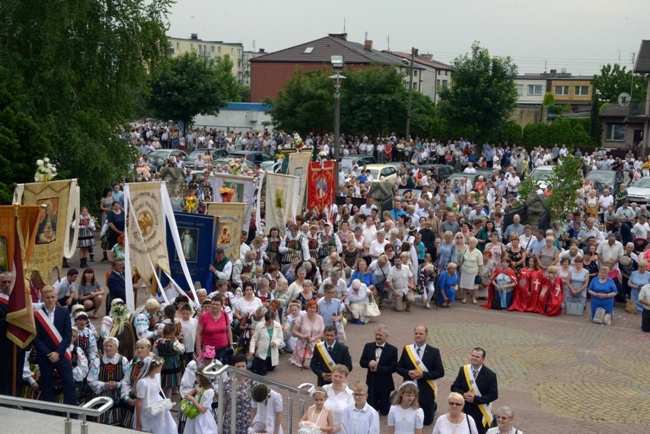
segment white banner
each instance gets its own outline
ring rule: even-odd
[[[296,209],[298,206],[297,192],[299,188],[300,179],[294,176],[271,173],[267,173],[266,178],[266,226],[265,230],[267,234],[270,229],[274,227],[278,227],[284,236],[287,219],[295,218]]]
[[[306,191],[308,187],[307,178],[308,180],[308,169],[312,154],[309,149],[302,152],[292,153],[288,155],[289,160],[287,168],[287,175],[294,176],[299,179],[299,187],[296,193],[298,200],[295,204],[293,215],[295,216],[297,212],[301,212],[306,195]]]
[[[251,215],[255,200],[255,187],[254,178],[249,176],[222,174],[214,174],[210,179],[213,192],[214,202],[245,203],[245,216],[243,220],[242,230],[248,232],[249,230]]]

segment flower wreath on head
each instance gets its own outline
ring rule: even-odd
[[[255,385],[251,391],[251,399],[255,402],[257,403],[266,405],[271,395],[271,389],[266,384],[262,383],[257,383],[259,384]],[[256,389],[260,389],[263,388],[267,391],[266,392],[265,396],[263,399],[259,399],[259,398],[255,392]]]

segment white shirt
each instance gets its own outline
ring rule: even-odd
[[[643,224],[639,223],[635,224],[631,231],[634,234],[635,238],[640,238],[647,239],[648,235],[650,231],[650,224],[649,226],[647,222]]]

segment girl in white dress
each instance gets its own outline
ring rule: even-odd
[[[188,419],[185,426],[184,434],[218,434],[218,428],[214,414],[212,410],[212,405],[215,396],[215,392],[209,379],[201,373],[203,371],[197,371],[196,379],[199,385],[186,394],[184,398],[192,402],[193,406],[199,410],[198,416],[193,419]]]
[[[418,387],[413,381],[408,381],[403,383],[398,389],[388,415],[387,423],[388,427],[387,434],[422,434],[424,416],[423,411],[419,406],[418,397]]]
[[[301,426],[301,433],[303,426],[307,427],[311,426],[316,427],[322,432],[327,433],[331,432],[333,428],[333,419],[331,410],[324,405],[327,398],[327,394],[322,388],[318,387],[311,394],[314,404],[308,408],[306,412],[301,419],[300,428]]]
[[[283,434],[281,423],[283,408],[282,397],[279,393],[272,390],[264,383],[258,383],[251,391],[251,427],[256,424],[266,424],[266,434]]]
[[[176,434],[177,430],[177,426],[174,419],[169,410],[163,412],[154,416],[149,415],[147,410],[151,405],[166,399],[162,391],[160,383],[160,374],[164,360],[156,356],[150,356],[145,359],[145,363],[142,374],[137,382],[135,390],[136,402],[136,430],[158,434]]]

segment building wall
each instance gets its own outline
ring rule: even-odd
[[[639,130],[643,132],[644,126],[643,122],[625,123],[623,118],[601,118],[602,122],[603,130],[601,142],[603,147],[610,148],[630,149],[635,144],[634,141],[635,131]],[[608,135],[610,127],[613,124],[624,125],[625,129],[625,135],[624,140],[611,140]]]
[[[268,128],[271,130],[270,124],[272,120],[267,111],[251,110],[247,111],[243,110],[233,110],[221,109],[217,116],[207,116],[199,115],[194,118],[194,124],[196,127],[213,128],[220,130],[240,132],[238,131],[263,131],[265,127],[264,124],[268,122]]]
[[[547,90],[546,81],[545,79],[529,79],[526,78],[522,79],[515,79],[515,86],[518,87],[519,97],[517,103],[521,105],[542,105],[545,94]],[[541,93],[540,95],[529,94],[528,90],[530,85],[535,86],[542,86]]]
[[[513,121],[520,125],[523,129],[529,123],[537,124],[544,121],[546,117],[546,109],[542,110],[541,105],[539,107],[527,106],[520,106],[515,108],[513,112],[509,118],[509,121]]]
[[[568,80],[562,79],[551,79],[551,82],[549,91],[554,94],[555,103],[560,105],[567,104],[590,104],[592,97],[593,87],[589,79]],[[584,87],[588,87],[588,91],[587,95],[576,95],[576,86]],[[556,87],[560,86],[568,87],[568,95],[556,94]]]
[[[240,82],[243,81],[243,74],[244,70],[243,63],[243,44],[235,43],[225,43],[221,41],[205,41],[198,39],[191,39],[175,38],[169,37],[170,53],[173,57],[181,55],[185,53],[193,51],[205,57],[211,58],[215,58],[219,56],[228,55],[233,63],[233,76],[237,78]]]

